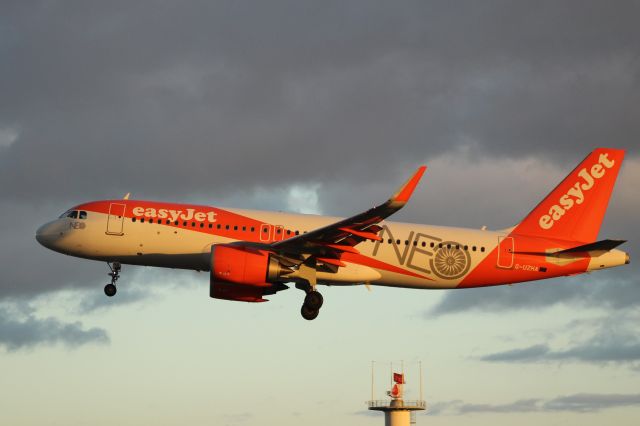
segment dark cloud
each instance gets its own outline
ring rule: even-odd
[[[537,361],[548,354],[550,351],[549,347],[545,345],[535,345],[526,348],[509,350],[488,355],[481,357],[481,360],[493,362],[514,362],[533,361]]]
[[[624,309],[640,306],[640,292],[638,292],[638,280],[634,277],[627,277],[620,272],[610,271],[600,271],[594,275],[575,278],[561,278],[499,287],[456,290],[448,292],[432,310],[427,313],[428,317],[439,315],[472,311],[497,312],[528,309],[535,309],[546,308],[560,304],[606,309]],[[612,278],[599,278],[606,275],[612,275]]]
[[[100,289],[96,289],[88,294],[79,301],[78,312],[84,314],[99,310],[103,310],[115,307],[119,307],[139,302],[154,297],[150,289],[145,290],[141,288],[130,288],[130,286],[124,285],[119,288],[116,297],[106,297],[104,293]]]
[[[538,399],[523,399],[511,403],[501,404],[480,404],[466,403],[461,400],[457,400],[437,402],[429,405],[427,414],[436,416],[441,415],[457,415],[483,413],[523,413],[536,412],[541,410],[541,404],[542,400]]]
[[[435,403],[429,408],[429,414],[436,415],[456,415],[490,413],[500,414],[542,412],[565,412],[584,413],[597,412],[606,409],[640,405],[640,394],[593,394],[582,393],[565,396],[560,396],[549,400],[537,399],[524,399],[504,404],[477,404],[467,403],[458,400]]]
[[[86,328],[79,322],[64,323],[53,317],[39,318],[30,313],[26,315],[17,313],[12,309],[0,307],[0,346],[4,346],[7,351],[14,351],[27,348],[31,348],[38,345],[51,345],[59,343],[69,347],[75,347],[93,343],[104,344],[109,342],[109,337],[105,329],[97,328]]]
[[[586,412],[592,412],[599,411],[604,409],[640,405],[640,394],[594,394],[582,393],[573,395],[558,397],[545,403],[543,408],[547,411],[563,411]]]
[[[0,195],[16,199],[70,195],[95,198],[132,191],[154,197],[202,190],[203,184],[215,196],[256,186],[333,180],[337,176],[360,183],[372,180],[371,168],[378,171],[376,179],[382,183],[396,167],[464,145],[476,146],[482,156],[515,158],[532,154],[556,162],[605,143],[628,147],[637,155],[639,83],[637,54],[640,32],[633,17],[639,10],[636,2],[618,2],[614,7],[597,2],[547,2],[531,5],[502,2],[409,2],[401,6],[369,1],[314,3],[280,2],[242,4],[197,2],[184,5],[150,2],[70,5],[66,3],[11,3],[0,20],[0,54],[8,59],[0,72],[0,127],[18,130],[17,141],[0,153]],[[20,179],[20,190],[11,184]]]
[[[637,316],[613,315],[612,317],[583,322],[575,321],[559,331],[571,330],[574,336],[584,330],[596,330],[585,340],[575,343],[566,348],[552,349],[546,342],[530,346],[503,351],[485,355],[479,358],[483,361],[490,362],[524,363],[558,362],[569,361],[596,364],[621,364],[637,368],[640,364],[640,341],[636,329]]]

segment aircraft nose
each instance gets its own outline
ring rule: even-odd
[[[630,264],[630,256],[627,252],[625,260],[625,264]]]
[[[40,244],[47,248],[51,248],[57,236],[56,232],[53,228],[53,223],[49,222],[41,226],[36,230],[36,234],[35,238]]]

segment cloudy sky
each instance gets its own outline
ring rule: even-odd
[[[120,424],[266,425],[382,424],[382,415],[367,412],[363,402],[370,397],[370,362],[378,361],[376,396],[382,396],[389,361],[406,360],[410,390],[417,397],[417,362],[422,360],[429,413],[417,421],[436,425],[493,424],[635,425],[640,415],[640,288],[635,262],[640,246],[640,26],[640,2],[542,1],[325,1],[216,2],[120,1],[0,1],[0,378],[0,423],[13,425]],[[108,301],[101,291],[108,278],[106,265],[67,257],[46,250],[34,241],[35,228],[79,202],[133,193],[131,197],[349,216],[383,200],[421,163],[430,167],[412,201],[396,218],[409,222],[496,228],[514,225],[593,148],[600,146],[623,148],[628,153],[599,237],[627,239],[632,265],[591,275],[493,289],[436,291],[327,287],[322,315],[311,324],[298,316],[303,294],[295,289],[277,294],[268,304],[250,305],[209,299],[207,274],[124,266],[118,296]]]

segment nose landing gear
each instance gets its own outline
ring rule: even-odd
[[[117,290],[115,283],[116,283],[120,276],[119,273],[121,270],[121,266],[120,262],[115,262],[109,263],[108,261],[107,263],[111,272],[107,274],[111,277],[111,283],[107,284],[104,288],[104,292],[107,297],[112,297],[116,294]]]

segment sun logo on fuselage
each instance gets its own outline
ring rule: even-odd
[[[434,274],[440,278],[449,280],[461,278],[463,276],[467,273],[471,264],[469,252],[461,249],[459,243],[449,241],[447,242],[443,242],[441,247],[436,252],[434,256],[430,261],[431,268]]]

